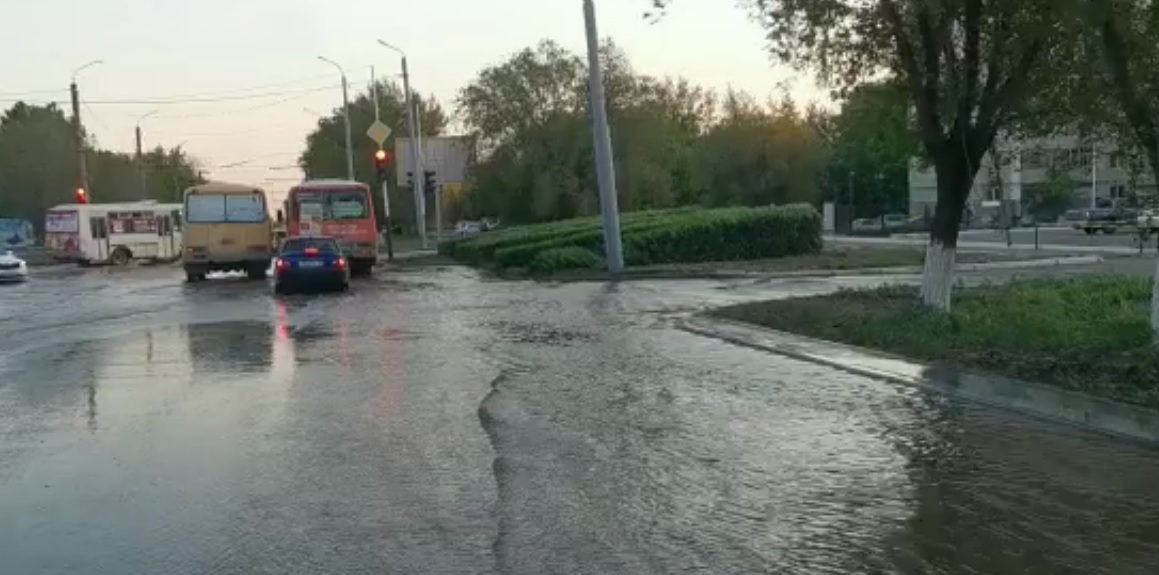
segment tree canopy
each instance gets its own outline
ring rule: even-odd
[[[629,58],[612,43],[603,44],[601,56],[606,76],[608,105],[621,210],[630,210],[694,204],[715,205],[749,205],[817,200],[820,195],[818,173],[823,160],[822,141],[804,117],[804,113],[791,100],[762,104],[743,93],[729,93],[723,98],[684,79],[656,78],[634,72]],[[510,222],[535,222],[597,213],[599,207],[588,101],[586,60],[550,41],[544,41],[482,71],[459,93],[457,113],[478,144],[481,158],[472,168],[473,191],[458,210],[470,216],[497,216]]]
[[[40,106],[17,102],[0,116],[0,215],[27,219],[40,226],[44,210],[54,205],[73,202],[78,170],[76,147],[71,123],[55,104]],[[141,199],[141,181],[136,160],[131,155],[98,149],[90,145],[88,155],[90,194],[94,201],[111,202]],[[145,198],[178,202],[184,188],[199,181],[196,161],[179,148],[169,149],[158,147],[143,156],[147,182]]]

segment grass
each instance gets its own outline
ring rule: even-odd
[[[920,360],[940,362],[966,369],[977,369],[1149,407],[1159,407],[1159,350],[1151,345],[1149,323],[1150,282],[1144,279],[1109,276],[1088,277],[1066,280],[1026,280],[1005,285],[957,289],[951,314],[931,312],[916,306],[916,290],[911,287],[891,287],[872,290],[843,291],[833,295],[746,304],[716,310],[719,316],[822,339],[877,349]]]

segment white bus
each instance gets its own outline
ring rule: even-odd
[[[83,265],[102,264],[125,265],[134,260],[172,261],[180,258],[182,252],[183,206],[179,204],[160,204],[153,200],[125,203],[59,205],[48,210],[45,219],[45,247],[59,261],[72,261]]]

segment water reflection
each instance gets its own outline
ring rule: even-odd
[[[1148,485],[1159,472],[1159,463],[1148,450],[1129,448],[1114,440],[1095,438],[1078,431],[1013,417],[969,405],[928,396],[915,398],[916,408],[931,415],[924,427],[907,430],[897,448],[909,458],[907,469],[912,487],[912,515],[888,540],[892,569],[902,573],[1014,573],[1135,574],[1152,573],[1159,553],[1159,535],[1155,531],[1159,499]],[[1144,494],[1142,498],[1122,498],[1123,493]]]
[[[216,323],[195,323],[184,326],[191,365],[194,375],[228,373],[252,373],[267,372],[271,369],[273,361],[273,340],[269,323],[260,321],[229,321]]]

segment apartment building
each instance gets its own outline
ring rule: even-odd
[[[1132,169],[1123,159],[1112,142],[1096,142],[1071,136],[1049,138],[999,141],[995,146],[996,154],[987,154],[977,174],[968,204],[974,215],[984,219],[995,217],[1002,213],[1021,215],[1029,211],[1028,198],[1034,196],[1035,186],[1050,186],[1052,181],[1062,181],[1071,187],[1069,208],[1118,205],[1128,205],[1138,197],[1155,197],[1156,187],[1149,169]],[[909,173],[909,210],[912,217],[932,213],[936,198],[936,176],[932,166],[919,159],[913,159]]]

